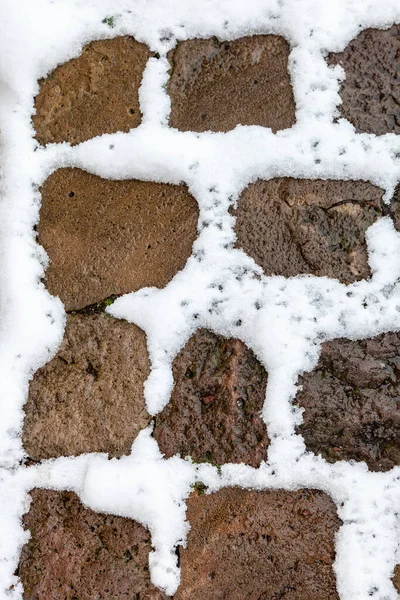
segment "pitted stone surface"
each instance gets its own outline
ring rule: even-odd
[[[35,101],[36,114],[32,117],[38,140],[41,144],[65,142],[76,144],[102,134],[120,131],[126,132],[140,124],[141,118],[138,93],[144,71],[150,52],[146,46],[128,35],[108,40],[95,41],[84,47],[81,55],[58,67],[46,78],[40,81],[40,90]]]
[[[143,385],[150,371],[145,334],[135,325],[101,314],[97,315],[68,315],[64,339],[56,356],[47,364],[36,372],[30,386],[29,396],[25,408],[25,417],[23,433],[23,444],[29,459],[38,460],[60,456],[76,455],[88,452],[108,452],[112,457],[130,453],[131,446],[139,431],[147,426],[150,420],[145,407]]]
[[[323,343],[321,356],[317,367],[299,379],[303,389],[297,393],[297,403],[304,409],[303,416],[304,422],[297,430],[304,438],[308,450],[320,454],[330,462],[352,459],[365,462],[372,471],[386,471],[400,464],[400,333],[388,333],[375,338],[362,341],[353,341],[341,339]]]
[[[30,530],[31,538],[22,551],[19,566],[19,575],[24,585],[24,600],[131,600],[167,600],[166,596],[151,585],[148,564],[148,555],[152,548],[149,532],[135,521],[125,518],[97,513],[83,506],[76,495],[70,492],[60,492],[36,489],[31,492],[32,502],[30,510],[24,517],[24,526]]]
[[[266,275],[279,275],[290,277],[306,273],[338,279],[347,284],[370,277],[365,240],[365,232],[382,213],[381,202],[383,191],[370,183],[349,181],[299,180],[288,178],[280,178],[267,181],[260,180],[246,188],[239,199],[237,210],[230,211],[237,217],[235,228],[237,238],[236,247],[241,248],[262,267]]]
[[[45,285],[51,294],[59,296],[68,310],[81,308],[115,294],[127,293],[148,286],[164,287],[184,265],[191,252],[192,246],[197,234],[198,205],[184,186],[154,183],[135,180],[123,181],[106,180],[79,169],[69,168],[58,170],[48,178],[42,187],[42,204],[38,229],[39,243],[44,246],[50,258],[50,263],[46,273]]]
[[[188,536],[187,549],[180,549],[181,571],[181,583],[174,600],[208,600],[219,598],[234,600],[286,599],[293,600],[309,598],[321,600],[338,600],[332,566],[334,559],[334,537],[340,525],[334,504],[325,493],[314,490],[301,490],[296,492],[276,491],[248,491],[237,488],[229,488],[210,495],[199,495],[193,493],[188,502],[187,518],[191,526]]]
[[[200,462],[204,461],[219,464],[228,462],[239,463],[243,462],[256,467],[266,458],[266,451],[269,441],[261,414],[266,392],[267,374],[252,352],[239,339],[227,339],[206,330],[199,330],[187,343],[174,361],[173,372],[175,384],[169,404],[156,418],[154,435],[162,451],[168,458],[178,453]]]
[[[343,67],[346,77],[341,86],[339,93],[343,102],[339,107],[341,116],[349,120],[355,127],[358,132],[365,132],[380,135],[388,133],[400,133],[400,98],[399,85],[400,55],[400,25],[394,25],[389,30],[367,29],[349,43],[343,52],[329,55],[328,60],[330,65],[339,64]]]
[[[220,42],[215,38],[204,40],[197,39],[180,42],[175,49],[170,52],[171,76],[168,86],[168,92],[171,98],[170,126],[186,131],[228,131],[239,125],[259,125],[271,128],[275,132],[292,126],[295,121],[295,104],[288,69],[289,45],[282,37],[271,35],[258,35],[231,41]]]

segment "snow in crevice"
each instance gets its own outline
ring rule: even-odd
[[[0,163],[1,167],[0,242],[0,507],[0,598],[21,598],[22,589],[14,575],[20,550],[28,535],[21,526],[21,516],[29,507],[28,491],[34,487],[74,490],[88,507],[133,518],[150,528],[154,550],[149,557],[152,581],[172,595],[180,582],[174,546],[184,542],[189,526],[185,519],[185,501],[196,481],[202,481],[211,492],[233,484],[256,490],[313,487],[326,491],[336,503],[343,524],[337,537],[335,569],[340,600],[394,599],[398,596],[390,580],[399,557],[399,525],[400,467],[385,473],[370,473],[365,464],[341,462],[332,465],[306,451],[302,438],[294,433],[302,413],[293,405],[298,375],[316,366],[322,341],[342,337],[360,339],[400,329],[400,236],[387,216],[377,221],[366,233],[372,279],[346,286],[335,280],[305,275],[293,278],[265,277],[253,260],[234,247],[234,218],[227,212],[250,182],[282,176],[370,181],[381,188],[388,203],[400,179],[400,139],[395,135],[357,134],[349,121],[338,119],[339,85],[345,74],[341,67],[327,67],[326,54],[339,51],[365,27],[389,27],[400,20],[400,6],[397,0],[337,0],[328,4],[319,0],[205,0],[194,4],[189,0],[34,0],[4,0],[0,29]],[[154,416],[167,404],[173,384],[170,364],[195,330],[204,326],[222,335],[239,338],[249,346],[266,367],[269,377],[263,414],[271,440],[265,462],[257,470],[245,465],[223,465],[220,471],[210,465],[196,465],[179,457],[164,460],[148,427],[134,442],[131,455],[118,460],[95,454],[51,460],[30,468],[22,465],[23,451],[20,437],[24,403],[32,373],[55,354],[62,338],[66,315],[60,300],[50,296],[41,283],[48,258],[35,241],[33,229],[39,218],[40,186],[56,168],[75,166],[109,179],[137,179],[186,184],[200,206],[199,234],[185,268],[162,290],[151,288],[121,297],[107,310],[113,316],[136,324],[146,331],[152,370],[144,390],[148,409]],[[292,128],[274,134],[267,128],[239,126],[226,134],[182,132],[167,127],[170,104],[166,91],[169,65],[166,55],[178,40],[214,36],[226,40],[259,33],[282,34],[292,46],[289,65],[296,103],[296,123]],[[39,79],[63,62],[78,55],[87,41],[130,34],[161,56],[148,59],[140,91],[143,124],[128,133],[105,134],[74,147],[66,143],[38,147],[30,121]]]

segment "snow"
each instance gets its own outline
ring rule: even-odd
[[[150,557],[151,580],[172,595],[180,582],[174,547],[186,537],[185,500],[196,480],[204,482],[211,492],[232,484],[254,489],[315,487],[326,492],[335,500],[343,524],[337,537],[335,569],[340,600],[394,599],[398,596],[390,580],[400,555],[398,511],[400,491],[400,467],[385,473],[371,473],[363,463],[339,462],[333,465],[305,451],[303,439],[294,433],[302,414],[293,405],[298,374],[315,366],[322,341],[342,337],[360,339],[400,328],[400,237],[387,217],[370,227],[367,238],[372,279],[346,286],[333,279],[304,276],[293,278],[265,277],[253,260],[234,248],[234,219],[227,211],[250,181],[284,176],[365,180],[382,188],[388,203],[400,178],[400,141],[396,135],[358,134],[347,120],[332,121],[338,114],[340,80],[345,76],[341,67],[329,68],[324,59],[328,52],[340,50],[365,27],[389,27],[400,20],[400,6],[397,0],[206,0],[195,2],[188,0],[3,0],[0,24],[0,150],[1,179],[0,232],[0,598],[21,599],[21,586],[13,575],[26,534],[20,520],[29,505],[28,491],[34,487],[75,490],[87,507],[134,518],[150,528],[154,550]],[[177,457],[164,461],[148,429],[140,433],[129,456],[117,460],[94,454],[48,461],[27,468],[21,464],[24,454],[20,436],[29,380],[35,370],[54,355],[61,341],[66,317],[60,300],[49,295],[40,282],[48,258],[35,242],[32,226],[38,221],[39,186],[57,167],[76,166],[110,179],[137,179],[186,184],[200,206],[199,235],[185,268],[163,289],[146,289],[118,298],[107,312],[144,328],[153,369],[144,389],[148,408],[154,416],[167,404],[172,386],[171,362],[197,327],[207,327],[222,335],[238,337],[252,349],[268,370],[269,380],[263,414],[271,440],[266,461],[257,470],[244,465],[223,465],[220,473],[210,465],[196,465]],[[275,135],[267,128],[239,126],[226,134],[181,132],[167,127],[170,104],[165,88],[168,75],[167,52],[178,40],[215,35],[223,40],[259,33],[279,33],[291,43],[290,70],[296,102],[296,125]],[[130,33],[161,56],[148,61],[139,95],[144,122],[131,132],[100,136],[72,148],[67,143],[38,148],[30,120],[39,79],[63,62],[78,55],[87,41]],[[102,21],[112,15],[113,27]]]

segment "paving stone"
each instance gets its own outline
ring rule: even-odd
[[[171,76],[168,86],[168,92],[171,98],[170,126],[181,130],[206,131],[229,131],[237,125],[258,125],[269,127],[275,132],[292,126],[295,121],[295,106],[288,68],[289,45],[282,37],[273,35],[258,35],[251,37],[244,37],[234,41],[220,42],[215,38],[203,40],[197,39],[180,42],[175,49],[170,52],[168,57],[171,65]]]
[[[81,308],[115,294],[130,292],[146,286],[164,287],[184,265],[190,254],[197,232],[198,206],[185,186],[154,183],[134,180],[124,181],[113,181],[101,178],[79,169],[69,168],[58,170],[47,179],[42,188],[42,204],[38,229],[38,238],[50,257],[50,264],[46,272],[45,284],[51,294],[59,296],[68,310]]]
[[[49,76],[39,82],[40,90],[35,100],[36,113],[32,118],[38,141],[42,144],[57,143],[65,141],[76,144],[102,134],[120,131],[126,132],[140,124],[141,120],[138,92],[141,82],[143,72],[150,54],[147,47],[127,35],[109,40],[95,41],[84,47],[81,55],[56,68]]]
[[[315,490],[301,490],[296,492],[274,491],[248,491],[237,488],[229,488],[210,495],[192,494],[188,502],[187,518],[191,526],[186,550],[180,549],[181,583],[174,600],[209,600],[217,598],[235,600],[265,600],[283,598],[293,600],[309,598],[321,600],[338,600],[332,566],[334,559],[334,537],[340,525],[334,504],[326,494]]]
[[[255,467],[259,466],[261,461],[266,459],[266,451],[269,441],[261,414],[266,392],[267,374],[252,352],[239,339],[226,339],[207,330],[199,330],[190,339],[174,361],[173,372],[175,385],[168,405],[155,419],[156,423],[154,435],[162,451],[168,458],[178,453],[184,456],[191,456],[194,461],[207,462],[219,465],[228,462],[239,463],[243,462]]]
[[[341,116],[349,120],[355,127],[358,132],[365,132],[380,135],[388,133],[400,133],[400,94],[398,80],[400,65],[400,25],[396,24],[387,30],[367,29],[349,43],[343,52],[332,54],[327,58],[330,65],[339,64],[344,68],[346,77],[342,84],[339,92],[343,103],[339,107]]]
[[[303,389],[297,393],[297,402],[304,410],[303,416],[304,422],[297,430],[304,438],[307,449],[321,455],[330,462],[353,459],[359,461],[365,461],[372,471],[386,471],[400,464],[400,333],[388,333],[375,338],[362,341],[353,341],[341,339],[323,343],[321,356],[317,367],[299,379]]]
[[[24,587],[24,600],[166,600],[166,596],[150,584],[148,555],[152,548],[149,532],[135,521],[125,518],[98,513],[84,507],[74,493],[35,489],[31,492],[32,502],[30,510],[24,518],[24,525],[31,531],[31,538],[22,551],[19,566],[19,575]]]
[[[347,284],[370,277],[365,240],[365,232],[382,213],[381,202],[383,191],[370,183],[349,181],[298,180],[287,177],[265,181],[260,180],[246,187],[239,200],[237,210],[230,211],[237,217],[235,228],[237,238],[236,247],[241,248],[262,267],[266,275],[279,275],[290,277],[306,273],[338,279]]]
[[[78,455],[87,452],[108,452],[112,457],[130,453],[131,446],[139,431],[148,425],[150,418],[146,410],[143,392],[143,385],[150,372],[145,333],[133,324],[104,315],[68,315],[64,339],[58,352],[52,360],[36,372],[30,385],[29,396],[25,407],[25,417],[23,433],[23,444],[28,457],[35,460],[60,456]]]

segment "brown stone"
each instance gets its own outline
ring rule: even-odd
[[[262,600],[284,598],[288,600],[316,599],[321,600],[339,600],[336,590],[332,564],[334,560],[334,537],[340,525],[334,504],[325,493],[314,490],[301,490],[296,492],[276,491],[248,491],[237,488],[223,490],[211,495],[199,495],[193,493],[188,502],[187,518],[191,526],[186,550],[180,549],[181,569],[181,583],[174,600],[208,600],[219,598],[234,600]]]
[[[197,39],[180,42],[169,54],[169,60],[172,67],[168,90],[171,100],[170,126],[181,130],[206,131],[228,131],[239,125],[258,125],[269,127],[275,132],[292,126],[295,121],[295,106],[288,68],[289,45],[282,37],[273,35],[258,35],[251,37],[244,37],[234,41],[220,42],[215,38],[204,40]]]
[[[332,54],[327,58],[330,65],[339,64],[344,68],[346,77],[340,88],[340,95],[343,103],[339,107],[341,116],[349,120],[355,127],[357,132],[365,132],[380,135],[388,133],[400,133],[400,96],[399,87],[400,53],[400,25],[394,25],[389,30],[367,29],[349,43],[343,52]]]
[[[321,356],[317,367],[299,379],[303,389],[297,393],[297,402],[304,410],[303,416],[304,420],[298,431],[304,438],[308,450],[321,455],[330,462],[353,459],[359,461],[365,461],[372,471],[386,471],[400,464],[400,333],[388,333],[375,338],[362,341],[353,341],[341,339],[323,343]]]
[[[382,190],[369,183],[349,181],[301,180],[289,178],[280,178],[267,181],[260,180],[246,187],[239,200],[237,210],[231,212],[237,217],[235,229],[237,237],[236,247],[241,248],[262,267],[266,275],[278,275],[290,277],[300,274],[311,274],[336,278],[347,284],[370,277],[365,240],[365,232],[382,213],[381,202]]]
[[[209,462],[217,465],[228,462],[239,463],[243,462],[256,467],[266,458],[266,451],[269,441],[261,414],[266,392],[267,374],[252,352],[239,339],[227,339],[206,330],[200,330],[192,336],[173,363],[173,372],[175,384],[169,404],[155,419],[156,423],[154,435],[162,452],[169,458],[178,453],[199,462]]]
[[[59,296],[64,303],[67,310],[81,308],[115,294],[130,292],[146,286],[164,287],[184,265],[190,254],[197,232],[198,207],[185,186],[154,183],[134,180],[124,181],[110,181],[77,169],[59,169],[47,179],[42,188],[42,204],[38,228],[39,242],[47,252],[51,261],[46,273],[45,283],[50,293]]]
[[[148,555],[152,548],[149,531],[136,522],[129,519],[95,512],[83,506],[76,495],[70,492],[60,492],[36,489],[31,492],[32,502],[30,510],[24,518],[24,526],[30,530],[31,538],[22,550],[18,573],[24,587],[24,600],[133,600],[167,600],[166,596],[151,585],[148,564]]]
[[[139,431],[147,426],[150,420],[145,407],[143,387],[150,370],[145,334],[136,326],[103,314],[95,315],[68,315],[64,339],[56,356],[47,364],[36,372],[30,386],[29,396],[26,404],[23,437],[24,448],[30,459],[37,460],[60,456],[77,455],[88,452],[108,452],[112,457],[130,453],[131,446]]]
[[[138,94],[143,72],[150,54],[147,47],[127,35],[108,40],[95,41],[84,47],[81,55],[56,68],[47,78],[40,81],[40,90],[35,101],[36,114],[32,117],[38,140],[41,144],[65,142],[76,144],[102,134],[120,131],[126,132],[140,124],[141,118]]]
[[[400,595],[400,565],[396,565],[395,569],[394,570],[394,575],[392,579],[393,584],[396,589]]]

